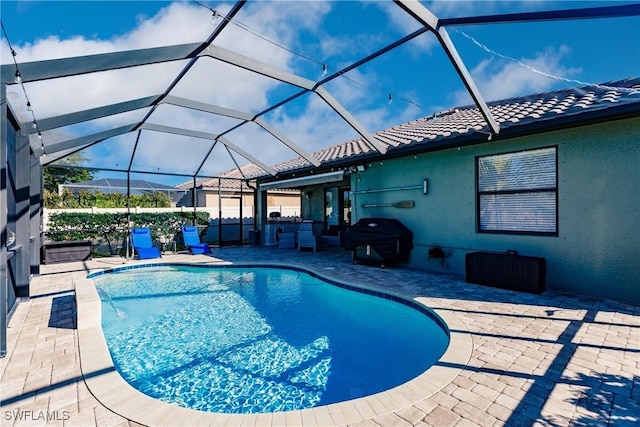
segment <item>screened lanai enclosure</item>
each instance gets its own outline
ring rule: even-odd
[[[483,127],[473,130],[486,138],[500,133],[499,120],[493,116],[457,45],[465,39],[457,29],[475,26],[556,22],[636,16],[640,14],[639,5],[627,4],[575,9],[523,11],[504,15],[492,12],[461,17],[454,8],[441,8],[439,13],[416,1],[400,0],[375,6],[387,10],[371,20],[333,22],[322,34],[312,34],[311,20],[327,6],[324,2],[179,2],[169,6],[202,23],[188,32],[161,34],[131,42],[129,50],[115,50],[112,43],[95,43],[95,50],[71,57],[55,52],[34,52],[25,61],[3,25],[2,99],[0,224],[1,234],[1,355],[6,351],[6,321],[17,300],[29,297],[29,278],[39,273],[42,233],[43,167],[90,169],[104,178],[118,179],[128,195],[133,181],[146,180],[172,186],[192,182],[193,209],[200,180],[231,177],[255,191],[252,213],[258,230],[268,219],[266,190],[282,187],[294,188],[336,173],[348,173],[358,165],[358,155],[367,154],[383,160],[396,141],[375,136],[376,131],[410,120],[434,114],[436,110],[425,111],[413,98],[418,78],[437,97],[439,75],[454,75],[462,98],[475,105],[483,118]],[[308,43],[296,42],[286,30],[276,34],[270,24],[286,25],[299,7],[307,11],[308,25],[300,22],[297,28],[308,33]],[[344,154],[340,161],[327,162],[321,150],[349,140],[359,140],[360,152]],[[353,48],[341,31],[347,26],[369,40],[367,52]],[[395,32],[385,31],[384,21],[390,16],[401,23]],[[374,85],[366,79],[372,72],[380,76],[381,84]],[[336,2],[335,9],[354,7],[355,2]],[[353,89],[365,87],[364,94],[352,100]],[[291,121],[293,111],[311,119]],[[323,55],[330,45],[340,56]],[[383,113],[388,108],[402,109],[394,115]],[[428,55],[419,47],[435,46]]]

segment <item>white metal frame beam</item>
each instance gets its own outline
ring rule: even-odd
[[[243,120],[246,122],[254,122],[281,142],[316,167],[321,164],[308,153],[260,117],[255,117],[248,113],[243,112],[199,102],[173,96],[167,96],[162,102],[187,108],[223,116]]]
[[[61,157],[54,156],[55,153],[76,149],[83,148],[101,141],[130,132],[136,129],[137,124],[130,124],[127,125],[73,139],[63,141],[45,146],[45,153],[51,158],[43,158],[42,165],[48,164],[60,159]],[[32,134],[30,136],[30,143],[33,148],[39,146],[37,137]]]
[[[21,64],[23,83],[134,66],[187,58],[200,45],[190,44],[165,48],[157,48],[107,54],[91,55],[86,57],[44,61]],[[168,95],[163,97],[159,95],[95,108],[41,120],[38,124],[39,132],[107,116],[165,103],[254,122],[317,168],[321,163],[259,117],[253,117],[249,114]],[[384,154],[387,148],[378,141],[334,98],[324,89],[316,86],[315,82],[275,68],[255,60],[220,47],[210,45],[197,56],[208,56],[215,59],[318,94],[328,105],[375,149]],[[85,138],[56,143],[47,148],[47,151],[64,150],[90,144],[91,134]],[[9,77],[11,68],[5,68],[2,74]],[[100,140],[104,140],[101,134],[96,134]]]
[[[155,124],[146,123],[141,126],[141,129],[185,136],[215,141],[219,141],[230,149],[258,166],[267,172],[272,175],[276,175],[275,170],[262,162],[254,156],[234,144],[225,137],[215,134],[187,129]]]
[[[228,148],[255,164],[273,176],[277,175],[277,172],[271,167],[265,164],[254,156],[237,146],[221,135],[218,140]]]
[[[151,96],[94,108],[42,119],[39,119],[37,123],[37,129],[27,124],[22,124],[23,132],[32,134],[33,133],[42,132],[104,117],[132,111],[152,106],[159,99],[159,95]]]
[[[219,135],[211,133],[176,127],[157,124],[149,123],[145,123],[139,128],[142,130],[146,130],[179,135],[183,136],[196,138],[209,140],[213,141],[217,139]]]
[[[167,95],[161,102],[161,104],[167,104],[185,108],[227,117],[247,121],[251,121],[253,117],[252,114],[236,110],[226,108],[210,104],[171,95]]]
[[[455,47],[444,28],[440,26],[438,18],[431,12],[416,0],[393,0],[397,5],[419,22],[430,29],[436,36],[459,76],[493,132],[497,134],[501,131],[499,125],[495,120],[492,114]]]
[[[21,63],[19,66],[22,82],[27,83],[51,79],[55,79],[118,69],[128,68],[187,59],[195,57],[193,52],[202,44],[198,43],[187,44],[135,50],[91,55],[86,56]],[[0,73],[1,77],[1,83],[10,85],[14,83],[16,66],[12,64],[1,65]]]
[[[216,46],[211,46],[200,55],[208,56],[224,62],[247,70],[303,89],[310,92],[315,92],[326,103],[373,148],[382,154],[386,154],[386,146],[377,140],[334,98],[323,88],[318,86],[315,82],[275,68],[250,58],[227,50]]]
[[[303,150],[295,144],[287,137],[264,120],[259,117],[252,120],[259,126],[288,147],[294,151],[309,162],[314,166],[318,167],[321,163],[316,159],[304,150]]]
[[[138,109],[151,107],[160,99],[160,95],[152,96],[115,104],[43,119],[39,121],[37,129],[24,125],[25,132],[33,134],[39,131],[44,131],[66,126]],[[316,167],[321,163],[260,117],[255,118],[252,114],[174,96],[168,95],[161,100],[159,104],[166,104],[205,112],[255,123],[276,138],[285,145]],[[151,129],[143,124],[142,128]]]
[[[367,131],[365,127],[359,124],[343,106],[327,91],[323,87],[318,87],[315,91],[334,111],[348,123],[349,123],[356,132],[361,135],[370,146],[382,154],[385,154],[387,150],[385,146],[380,142],[371,134]]]
[[[201,53],[200,56],[207,56],[215,59],[273,79],[282,82],[311,91],[312,91],[315,84],[313,81],[276,68],[255,60],[246,56],[233,52],[218,46],[211,45]]]

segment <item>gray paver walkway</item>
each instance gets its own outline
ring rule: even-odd
[[[432,274],[406,268],[381,268],[352,264],[348,252],[334,249],[313,253],[289,249],[244,247],[216,249],[213,256],[231,262],[285,262],[313,270],[325,276],[415,298],[428,306],[453,313],[467,328],[456,332],[470,335],[473,345],[471,359],[456,378],[436,393],[400,410],[351,424],[361,426],[546,425],[550,426],[579,425],[640,425],[640,307],[617,302],[546,292],[541,295],[531,295],[469,284],[460,278],[444,274]],[[86,277],[87,271],[123,265],[122,258],[106,258],[87,262],[43,266],[40,276],[33,280],[30,299],[19,304],[9,323],[7,357],[0,359],[2,412],[0,418],[1,426],[137,426],[135,422],[123,418],[101,405],[88,391],[80,370],[73,279]],[[285,415],[264,418],[274,425],[296,425],[304,421],[288,419]],[[164,256],[164,262],[195,261],[201,258],[180,254]],[[324,419],[314,421],[321,425],[336,424],[329,408]]]

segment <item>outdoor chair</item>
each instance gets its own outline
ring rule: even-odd
[[[317,250],[322,248],[322,241],[320,235],[314,233],[312,227],[312,222],[304,222],[300,224],[298,234],[298,248],[299,252],[302,248],[311,248],[315,253]]]
[[[183,236],[184,244],[191,250],[192,254],[211,254],[212,252],[210,248],[207,243],[202,243],[199,236],[197,226],[182,226],[182,232]]]
[[[324,246],[337,246],[335,247],[343,246],[344,233],[346,228],[345,226],[331,225],[327,228],[329,229],[321,233],[321,237]]]
[[[133,228],[131,231],[132,246],[139,259],[146,259],[161,258],[161,251],[155,246],[153,244],[149,228]]]
[[[295,248],[295,241],[296,233],[294,232],[283,232],[278,234],[278,242],[279,248]]]

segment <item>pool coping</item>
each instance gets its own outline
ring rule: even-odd
[[[185,408],[149,397],[128,384],[115,368],[101,327],[101,301],[92,279],[87,278],[74,280],[77,309],[77,323],[80,366],[84,381],[92,395],[104,406],[119,415],[137,423],[148,426],[255,425],[290,425],[319,426],[342,425],[374,418],[400,410],[427,399],[453,381],[470,361],[473,347],[472,339],[465,324],[454,314],[446,310],[430,309],[445,322],[449,329],[450,341],[444,354],[435,365],[411,380],[389,390],[347,401],[301,410],[256,414],[231,414],[206,412]],[[303,271],[307,271],[332,282],[344,282],[328,277],[313,269],[291,264],[268,263],[268,266],[293,268]],[[428,298],[422,297],[413,298],[386,292],[380,292],[428,307]],[[138,263],[137,268],[159,265],[169,265],[177,263]],[[234,266],[252,267],[267,266],[267,264],[241,263]],[[347,285],[369,291],[376,291],[365,286],[348,283]],[[216,266],[233,265],[227,262],[213,262],[206,265]],[[182,265],[204,265],[201,263],[178,263]]]

